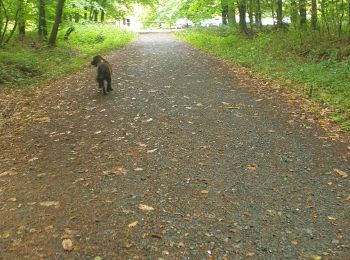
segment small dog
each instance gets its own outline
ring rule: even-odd
[[[94,57],[91,63],[92,66],[93,64],[96,68],[97,66],[97,77],[96,79],[99,85],[99,88],[102,88],[104,96],[105,94],[106,96],[106,91],[108,92],[113,90],[111,84],[111,76],[112,72],[110,64],[103,58],[99,55],[98,55]],[[104,81],[107,81],[107,89],[105,89],[105,86]]]

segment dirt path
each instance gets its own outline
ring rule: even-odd
[[[247,259],[307,259],[321,255],[323,259],[345,259],[350,256],[349,211],[349,180],[350,166],[346,143],[330,141],[318,126],[297,114],[289,104],[279,97],[268,95],[259,96],[254,89],[243,87],[230,68],[166,34],[144,34],[133,44],[106,57],[113,65],[114,91],[103,97],[94,80],[96,70],[89,68],[62,79],[35,93],[39,98],[29,97],[19,105],[24,108],[12,111],[0,129],[0,259]]]

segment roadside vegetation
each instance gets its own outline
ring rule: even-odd
[[[224,26],[207,28],[199,27],[184,31],[178,34],[180,38],[209,53],[235,64],[248,68],[267,80],[275,81],[284,86],[306,95],[311,99],[324,104],[334,112],[330,114],[331,119],[340,123],[345,130],[350,130],[350,46],[345,38],[321,37],[319,33],[310,31],[294,31],[286,32],[278,30],[258,33],[253,37],[247,37],[234,27]]]
[[[0,88],[27,88],[56,78],[66,73],[82,67],[88,63],[94,54],[102,54],[125,45],[131,41],[136,35],[132,32],[123,30],[115,26],[115,23],[126,24],[126,15],[131,10],[133,3],[148,4],[148,0],[127,0],[123,1],[107,0],[56,0],[52,1],[44,0],[0,0]]]
[[[13,41],[12,44],[8,45],[0,51],[0,83],[12,88],[17,87],[30,87],[36,84],[46,82],[54,79],[68,72],[79,69],[89,63],[93,56],[97,54],[104,54],[111,50],[124,46],[134,38],[135,34],[128,31],[122,30],[112,25],[89,24],[81,25],[74,25],[74,31],[70,36],[69,40],[64,40],[65,28],[59,32],[55,48],[50,47],[44,42],[37,40],[36,35],[29,34],[24,41]]]

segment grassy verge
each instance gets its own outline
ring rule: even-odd
[[[277,82],[282,85],[300,92],[310,95],[312,99],[323,104],[332,109],[331,119],[340,123],[343,129],[350,131],[350,49],[349,45],[345,40],[330,38],[311,33],[291,32],[287,33],[275,31],[276,32],[261,33],[253,38],[248,38],[236,32],[233,28],[222,27],[220,28],[196,28],[179,33],[178,37],[207,52],[230,62],[234,64],[246,67],[259,74],[266,79]]]
[[[15,42],[10,44],[4,49],[0,49],[0,84],[13,88],[26,88],[55,79],[64,74],[78,69],[87,64],[94,55],[105,53],[113,49],[119,48],[129,43],[135,36],[133,33],[122,30],[110,25],[86,24],[88,25],[74,25],[75,29],[67,42],[62,39],[65,32],[64,28],[58,36],[57,47],[53,48],[49,48],[43,43],[37,40],[36,36],[29,34],[24,42]]]

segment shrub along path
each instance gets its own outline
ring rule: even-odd
[[[245,87],[230,67],[198,51],[167,34],[143,34],[136,42],[106,57],[113,66],[114,91],[103,97],[95,81],[95,69],[90,67],[61,79],[33,93],[19,93],[1,97],[9,103],[4,111],[0,129],[0,259],[46,258],[102,259],[184,259],[234,259],[250,257],[271,259],[326,258],[345,259],[349,252],[349,166],[348,142],[332,141],[324,131],[280,94],[256,87],[253,81]]]

